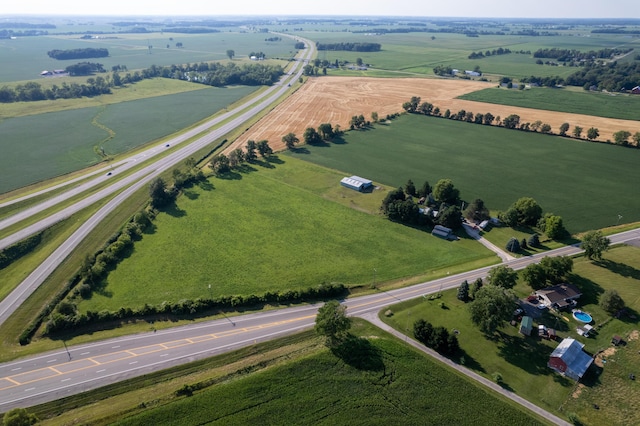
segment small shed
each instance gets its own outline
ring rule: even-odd
[[[530,336],[532,329],[533,323],[533,321],[532,317],[527,316],[523,316],[522,319],[519,330],[519,334],[520,333],[526,336]]]
[[[633,94],[640,94],[640,86],[637,86],[633,88],[631,90],[632,95]]]
[[[365,191],[373,186],[373,181],[357,176],[352,176],[350,177],[345,177],[341,180],[340,184],[345,187],[361,192]]]
[[[611,341],[611,343],[615,346],[619,346],[619,345],[624,343],[623,339],[619,336],[618,335],[614,335]]]
[[[489,224],[489,220],[484,220],[478,225],[482,230],[486,230],[485,229]]]
[[[451,239],[453,234],[452,230],[449,228],[445,227],[441,225],[435,225],[435,226],[431,233],[432,235],[445,239]]]

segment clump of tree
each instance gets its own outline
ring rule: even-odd
[[[500,265],[491,269],[488,274],[486,279],[488,284],[506,289],[512,289],[516,284],[518,275],[516,271],[509,267],[505,265]]]
[[[419,319],[413,323],[413,332],[414,336],[417,340],[441,354],[450,356],[456,354],[460,349],[459,343],[456,334],[450,334],[447,329],[441,326],[434,327],[432,324],[422,319]]]
[[[464,210],[464,215],[468,220],[476,222],[481,222],[490,219],[490,214],[489,210],[485,205],[483,199],[474,199]]]
[[[349,124],[351,130],[358,129],[362,128],[369,124],[365,119],[364,114],[359,114],[361,115],[356,115],[352,116],[352,117]]]
[[[573,268],[573,260],[568,256],[551,257],[545,256],[539,263],[530,264],[522,271],[521,275],[526,284],[530,286],[533,290],[537,290],[566,281]]]
[[[535,226],[540,218],[542,217],[542,209],[532,197],[524,197],[517,200],[513,205],[508,208],[506,212],[500,213],[498,216],[501,222],[505,223],[508,226]]]
[[[599,306],[604,310],[610,314],[615,315],[625,307],[625,302],[619,294],[616,289],[607,289],[600,297],[599,302]]]
[[[548,237],[554,240],[558,240],[566,237],[568,233],[564,226],[562,217],[558,215],[554,215],[553,213],[547,213],[538,221],[537,226],[540,231],[545,233]]]
[[[323,139],[322,139],[321,135],[317,132],[315,128],[311,127],[307,127],[309,128],[306,128],[303,134],[303,139],[305,144],[316,145],[321,143]]]
[[[2,424],[4,426],[27,426],[37,424],[39,421],[38,417],[33,413],[29,413],[26,409],[22,408],[15,408],[10,410],[9,410],[4,414]]]
[[[488,335],[493,334],[497,329],[501,327],[510,319],[513,312],[516,296],[512,291],[495,285],[488,284],[483,286],[475,293],[473,302],[469,303],[469,308],[472,322],[478,326],[482,332]]]
[[[325,337],[325,343],[329,348],[334,348],[344,341],[347,336],[351,326],[351,320],[346,315],[346,307],[338,302],[333,300],[325,303],[318,311],[315,322],[315,330],[317,334]]]
[[[590,260],[601,260],[604,252],[608,250],[610,243],[610,239],[604,236],[601,231],[592,231],[588,232],[583,236],[581,246],[584,251],[585,256]]]
[[[285,144],[286,148],[290,150],[295,148],[295,146],[299,141],[298,137],[293,133],[291,132],[286,135],[282,137],[282,142]]]
[[[99,63],[85,62],[81,62],[76,64],[65,67],[65,71],[72,76],[84,76],[93,74],[97,72],[105,72],[104,65]]]
[[[54,49],[46,53],[51,58],[59,60],[82,59],[95,58],[108,57],[109,53],[108,49],[104,48],[80,48],[76,49],[70,49],[66,50]]]

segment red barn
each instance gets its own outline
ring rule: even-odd
[[[593,358],[583,351],[584,344],[581,343],[571,338],[566,338],[560,343],[552,353],[548,362],[548,366],[561,374],[577,381],[582,377],[593,361]]]
[[[640,86],[637,86],[633,88],[631,90],[632,95],[633,94],[640,94]]]

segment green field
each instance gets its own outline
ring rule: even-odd
[[[492,393],[443,367],[427,356],[403,345],[387,334],[371,326],[357,322],[353,330],[359,337],[354,341],[348,357],[341,359],[325,348],[294,359],[289,363],[210,387],[193,395],[119,421],[120,425],[154,424],[158,425],[225,424],[278,424],[323,425],[451,424],[462,425],[492,424],[499,425],[526,425],[543,424],[521,409],[498,398]]]
[[[3,65],[0,69],[0,83],[40,78],[40,72],[44,70],[63,69],[82,60],[56,60],[48,57],[46,52],[54,49],[105,48],[109,50],[109,57],[92,59],[89,61],[102,63],[107,71],[116,65],[126,65],[129,70],[148,68],[154,64],[160,66],[227,59],[226,51],[230,49],[235,51],[237,60],[246,59],[251,51],[262,51],[270,58],[289,58],[295,53],[293,40],[283,37],[283,41],[275,42],[264,41],[269,36],[262,33],[226,32],[202,34],[151,33],[147,34],[124,34],[108,35],[116,39],[101,39],[81,40],[80,35],[68,36],[57,36],[21,37],[15,40],[0,39],[0,61]],[[174,47],[177,42],[184,43],[182,48]],[[77,81],[84,82],[87,77],[78,77]],[[148,45],[154,46],[150,51]]]
[[[459,96],[460,99],[529,108],[564,112],[597,116],[611,118],[634,120],[640,120],[640,96],[620,94],[608,94],[593,92],[546,88],[535,88],[524,90],[490,88]]]
[[[497,371],[502,375],[506,386],[530,401],[554,413],[561,407],[564,414],[575,412],[584,423],[589,425],[610,424],[626,424],[629,418],[635,418],[634,408],[640,401],[640,394],[635,383],[626,378],[626,385],[620,384],[620,376],[627,375],[637,367],[637,352],[630,348],[619,348],[619,356],[628,358],[625,365],[619,366],[610,374],[607,366],[600,375],[595,368],[585,376],[583,381],[587,386],[578,398],[572,396],[575,383],[552,372],[546,365],[549,355],[557,343],[519,335],[516,327],[508,326],[501,329],[494,339],[487,339],[470,320],[467,306],[456,298],[456,289],[445,293],[442,298],[435,301],[415,300],[391,307],[394,315],[385,321],[403,332],[419,318],[460,332],[458,336],[466,366],[489,378]],[[640,249],[632,246],[623,246],[610,250],[605,256],[605,261],[597,265],[584,258],[575,259],[573,274],[569,280],[580,288],[584,295],[579,299],[580,308],[591,314],[598,332],[593,338],[585,338],[578,336],[574,329],[581,324],[571,317],[570,313],[561,313],[562,318],[547,312],[538,322],[557,329],[559,337],[573,337],[585,344],[585,351],[591,354],[610,347],[610,338],[616,334],[626,337],[634,330],[638,330],[638,320],[629,318],[606,320],[610,317],[598,306],[598,295],[607,289],[616,288],[633,312],[640,310],[640,273]],[[515,289],[521,298],[530,293],[531,288],[520,282]],[[600,407],[599,411],[593,410],[592,403],[597,403]],[[440,309],[439,302],[444,302],[448,309]]]
[[[441,178],[451,178],[464,200],[483,199],[490,210],[505,210],[520,197],[530,196],[537,200],[545,212],[553,212],[563,217],[565,226],[572,233],[615,225],[622,214],[621,223],[640,221],[640,198],[629,195],[637,193],[636,181],[640,150],[604,144],[580,142],[536,133],[530,133],[418,115],[405,115],[389,124],[376,126],[374,130],[348,132],[343,143],[321,147],[307,146],[292,155],[330,168],[365,177],[392,187],[403,186],[410,178],[419,186],[425,179],[433,185]]]
[[[208,87],[198,90],[101,106],[62,111],[6,119],[0,122],[3,154],[0,158],[0,167],[2,174],[0,181],[0,193],[9,191],[36,182],[83,168],[101,160],[93,148],[103,146],[107,154],[117,154],[178,131],[203,119],[251,93],[257,88],[243,86],[231,88],[216,88]],[[114,136],[111,140],[107,131],[91,123],[94,121],[114,131]]]
[[[472,60],[468,59],[470,52],[492,50],[500,47],[507,48],[514,52],[519,50],[535,52],[538,48],[551,47],[575,49],[586,51],[614,47],[640,47],[640,40],[626,37],[622,35],[607,35],[601,34],[596,37],[578,37],[571,35],[565,35],[549,37],[481,35],[480,37],[467,37],[462,34],[409,33],[405,34],[387,34],[383,36],[375,36],[336,31],[328,32],[318,30],[301,32],[301,35],[318,42],[368,42],[379,43],[383,46],[381,52],[346,52],[318,51],[318,58],[327,60],[332,64],[336,59],[355,62],[358,57],[376,69],[380,69],[428,75],[433,75],[433,67],[437,65],[448,65],[454,68],[472,70],[477,64],[483,73],[493,75],[505,75],[517,78],[527,77],[533,75],[544,77],[557,75],[565,77],[580,69],[572,67],[536,65],[532,55],[515,53]]]
[[[176,207],[156,218],[154,232],[136,243],[133,253],[109,275],[104,291],[79,305],[80,310],[116,310],[123,306],[137,306],[209,296],[208,285],[212,285],[212,295],[255,294],[316,286],[324,282],[341,282],[347,285],[370,284],[375,268],[378,282],[388,281],[428,274],[446,268],[451,271],[491,264],[497,260],[494,255],[472,240],[465,239],[455,242],[447,242],[431,236],[426,232],[390,222],[381,216],[369,214],[327,199],[335,196],[336,189],[348,195],[375,199],[373,204],[379,205],[385,192],[360,194],[339,186],[342,174],[287,157],[283,163],[271,168],[254,167],[259,171],[238,175],[237,179],[210,179],[210,187],[189,189],[179,200]],[[353,206],[368,205],[371,201],[360,202],[356,197]]]

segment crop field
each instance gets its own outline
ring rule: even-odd
[[[480,35],[480,37],[467,37],[462,34],[409,33],[405,34],[387,34],[380,36],[342,32],[319,32],[308,31],[299,34],[315,41],[328,43],[345,41],[354,42],[371,42],[382,44],[381,52],[348,52],[318,51],[318,58],[328,60],[331,64],[336,60],[347,60],[354,63],[357,58],[362,58],[364,63],[371,64],[373,68],[428,75],[433,75],[433,67],[437,65],[448,65],[454,68],[472,70],[477,64],[484,73],[510,76],[516,78],[534,75],[543,77],[559,75],[565,77],[580,69],[572,67],[536,65],[532,55],[515,53],[472,60],[468,59],[470,52],[492,50],[500,47],[508,48],[513,52],[522,50],[533,52],[540,48],[549,47],[576,49],[584,51],[615,47],[640,47],[640,40],[627,38],[622,35],[606,35],[602,34],[597,37],[581,37],[565,35],[549,37]],[[330,74],[335,71],[328,70]]]
[[[579,142],[536,133],[530,133],[418,115],[407,115],[386,125],[377,125],[374,130],[348,132],[342,144],[331,144],[327,147],[305,146],[306,151],[291,155],[331,168],[366,177],[393,187],[403,186],[410,178],[418,185],[426,179],[433,185],[440,178],[451,178],[465,200],[482,198],[490,210],[505,210],[520,197],[529,196],[535,198],[545,211],[561,215],[568,230],[573,233],[615,225],[620,214],[624,223],[640,221],[640,199],[628,195],[636,193],[637,164],[640,160],[640,150],[604,144]]]
[[[238,59],[247,59],[251,51],[264,52],[268,58],[289,58],[295,53],[293,40],[282,36],[282,41],[274,42],[264,41],[269,35],[261,33],[221,32],[209,34],[182,34],[168,33],[126,34],[108,35],[116,39],[109,38],[82,40],[79,35],[69,36],[55,36],[23,37],[13,40],[0,38],[0,61],[3,65],[0,69],[0,83],[34,79],[39,78],[41,70],[63,69],[82,60],[56,60],[48,57],[46,52],[54,49],[97,48],[108,48],[110,57],[89,60],[103,64],[106,71],[117,65],[125,65],[131,70],[146,68],[152,65],[166,65],[218,60],[229,60],[225,52],[229,49],[234,50]],[[174,47],[177,42],[184,43],[182,48]],[[83,82],[87,78],[77,77]]]
[[[433,273],[438,270],[456,270],[464,264],[476,267],[493,263],[498,259],[473,240],[463,239],[456,242],[443,241],[423,231],[393,223],[378,215],[372,215],[324,198],[339,188],[350,196],[358,195],[353,203],[359,205],[359,198],[376,198],[378,206],[384,196],[384,190],[363,195],[339,186],[339,181],[345,175],[287,157],[272,168],[255,167],[257,171],[238,175],[236,179],[209,179],[210,187],[189,189],[179,200],[176,207],[155,218],[155,231],[136,243],[133,253],[108,275],[105,291],[78,305],[81,310],[116,310],[123,306],[135,306],[209,296],[208,284],[213,295],[246,295],[305,288],[323,283],[341,282],[348,286],[372,283],[373,270],[377,270],[377,283]]]
[[[442,298],[432,302],[418,299],[391,307],[395,315],[384,320],[402,332],[417,319],[422,318],[433,324],[458,329],[460,345],[464,352],[466,366],[489,378],[495,372],[499,372],[507,386],[523,397],[554,413],[561,407],[564,414],[576,412],[583,425],[609,424],[614,425],[628,424],[629,419],[638,417],[635,408],[640,400],[640,393],[634,381],[627,376],[638,367],[638,318],[611,319],[598,305],[598,296],[608,289],[616,289],[632,312],[637,313],[640,308],[639,273],[640,247],[620,246],[605,253],[603,262],[594,263],[582,257],[574,260],[574,269],[570,281],[581,289],[583,296],[579,299],[580,309],[590,313],[598,325],[595,335],[589,338],[578,336],[574,329],[581,324],[565,312],[558,316],[548,311],[536,322],[555,328],[561,338],[572,337],[585,344],[585,351],[595,356],[601,350],[607,351],[595,360],[599,368],[592,368],[579,385],[552,372],[546,365],[549,355],[557,343],[519,335],[516,327],[507,325],[501,329],[496,339],[487,339],[470,320],[467,306],[456,298],[456,290],[445,292]],[[630,342],[627,346],[612,348],[610,342],[612,335],[619,335]],[[514,288],[521,298],[530,293],[531,288],[521,282]],[[449,309],[442,309],[437,305],[442,301]],[[600,408],[594,411],[593,404],[597,404]]]
[[[532,425],[543,424],[525,411],[498,398],[492,393],[443,367],[425,355],[408,348],[380,330],[357,322],[353,331],[358,335],[348,356],[338,357],[325,348],[295,358],[289,363],[264,370],[235,380],[212,386],[187,398],[183,398],[120,421],[118,425],[158,424],[187,425],[200,422],[204,419],[213,424],[306,424],[311,425],[358,424],[375,425],[398,424],[443,424],[472,425],[489,423],[497,425]]]
[[[490,88],[462,95],[459,99],[481,102],[563,112],[629,120],[640,120],[640,96],[623,94],[614,94],[546,88],[535,88],[524,90]]]
[[[0,182],[0,192],[4,192],[52,177],[80,169],[100,161],[93,147],[103,146],[108,154],[116,154],[178,131],[210,115],[254,91],[254,87],[215,88],[207,87],[200,90],[124,102],[98,107],[92,107],[5,119],[0,122],[0,132],[3,136],[1,141],[3,154],[0,158],[0,168],[2,175]],[[107,131],[92,123],[96,122],[114,131],[114,136],[111,140]]]

